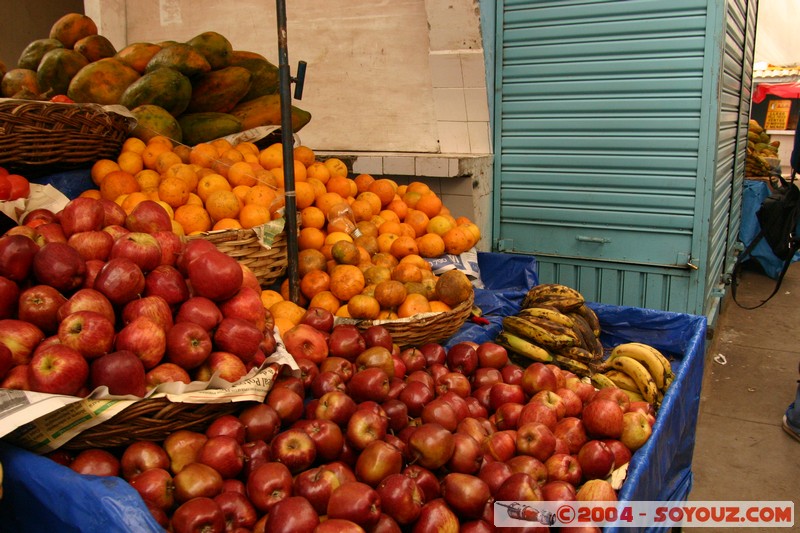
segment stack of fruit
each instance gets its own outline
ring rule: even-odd
[[[615,347],[607,358],[599,338],[601,331],[598,319],[594,311],[585,304],[583,296],[576,290],[560,284],[543,284],[530,289],[523,300],[520,311],[515,315],[503,317],[503,329],[495,341],[512,352],[529,360],[555,364],[580,376],[590,379],[597,388],[619,388],[634,401],[645,401],[657,409],[674,377],[669,360],[654,347],[641,343],[626,343]]]
[[[243,530],[258,532],[427,531],[490,531],[494,522],[494,501],[616,501],[618,494],[609,480],[611,472],[628,464],[634,452],[650,438],[656,417],[649,403],[632,401],[618,389],[599,390],[557,365],[537,363],[522,367],[510,361],[506,350],[499,344],[462,342],[447,348],[436,342],[400,350],[387,329],[376,325],[363,332],[348,324],[334,325],[331,312],[309,310],[287,346],[301,369],[300,375],[280,374],[264,403],[246,406],[240,413],[221,416],[204,432],[178,431],[159,443],[132,442],[121,450],[87,449],[74,456],[59,450],[49,456],[83,474],[124,476],[140,494],[155,518],[172,532]]]
[[[748,177],[766,177],[771,175],[774,165],[768,160],[778,158],[779,141],[772,141],[770,136],[757,121],[750,119],[748,127],[746,160],[745,169],[745,175]]]
[[[23,199],[28,197],[30,193],[30,183],[25,177],[18,174],[10,174],[7,169],[0,167],[0,201],[14,201],[19,199]]]
[[[228,38],[216,32],[204,32],[185,42],[167,41],[157,43],[141,42],[133,43],[118,51],[107,38],[99,34],[95,22],[85,15],[69,12],[53,24],[48,37],[33,41],[22,51],[17,67],[3,73],[0,94],[5,97],[27,99],[48,99],[61,102],[94,103],[104,105],[118,104],[128,107],[140,123],[133,134],[146,140],[157,133],[191,145],[259,126],[280,124],[280,97],[278,93],[278,69],[258,53],[234,50]],[[293,130],[299,131],[311,118],[308,112],[292,105]]]

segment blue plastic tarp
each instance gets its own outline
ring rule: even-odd
[[[628,340],[652,344],[672,359],[676,377],[661,406],[651,439],[633,455],[626,480],[619,493],[620,501],[679,501],[687,499],[692,483],[691,468],[704,360],[706,325],[705,317],[646,309],[623,307],[591,303],[591,307],[598,313],[603,331],[602,341],[607,348]],[[0,443],[0,458],[5,470],[4,497],[0,501],[0,531],[51,532],[101,531],[107,533],[130,531],[144,532],[161,531],[133,489],[122,480],[82,476],[43,457]],[[494,339],[501,328],[502,317],[517,312],[527,290],[537,284],[536,263],[532,256],[480,253],[479,260],[482,280],[487,288],[476,290],[475,300],[490,324],[484,325],[468,322],[447,344],[466,340],[482,342]]]

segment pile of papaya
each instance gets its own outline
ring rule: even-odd
[[[132,135],[146,141],[153,136],[163,136],[190,146],[256,127],[281,124],[278,68],[258,53],[233,49],[232,43],[224,36],[214,31],[206,31],[185,42],[172,41],[131,43],[118,51],[106,37],[99,34],[96,24],[89,16],[69,12],[54,23],[47,38],[33,40],[22,52],[15,68],[3,69],[0,93],[5,98],[63,101],[126,106],[138,121]],[[295,132],[310,122],[311,114],[292,105],[292,124]]]

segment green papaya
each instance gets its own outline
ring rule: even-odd
[[[64,48],[64,44],[56,39],[45,38],[35,40],[28,44],[23,50],[18,60],[17,68],[33,70],[37,70],[43,56],[48,52],[56,48]]]
[[[189,78],[210,71],[211,67],[209,63],[201,53],[188,44],[177,43],[161,49],[156,53],[152,57],[145,68],[145,72],[150,72],[158,68],[165,67],[174,68]]]
[[[178,71],[171,68],[158,68],[144,75],[129,86],[122,95],[120,99],[120,104],[128,108],[133,109],[142,105],[149,104],[160,106],[176,117],[185,111],[192,95],[192,86],[190,80]]]
[[[219,33],[212,31],[206,31],[192,38],[186,43],[200,52],[206,59],[214,70],[223,68],[228,66],[232,53],[232,46],[229,40]]]
[[[270,95],[266,95],[238,104],[230,113],[241,120],[243,130],[268,125],[280,125],[281,121],[280,94],[274,94]],[[311,115],[309,112],[295,106],[291,106],[292,122],[293,131],[298,131],[310,121]]]
[[[103,105],[119,104],[122,95],[127,88],[140,77],[139,73],[115,58],[109,57],[90,63],[80,70],[72,79],[68,87],[67,95],[76,102],[83,103],[95,103]]]
[[[181,128],[183,135],[183,142],[189,146],[193,146],[200,143],[206,142],[242,131],[242,125],[240,120],[232,115],[226,113],[212,112],[201,112],[199,113],[185,113],[178,118],[178,122]]]
[[[216,112],[227,113],[236,105],[249,90],[251,82],[251,73],[243,67],[231,66],[199,75],[193,80],[191,98],[187,108],[187,112]]]
[[[165,136],[176,142],[182,142],[183,138],[181,128],[176,118],[171,115],[167,110],[156,105],[145,104],[131,110],[132,115],[136,118],[137,123],[131,135],[146,142],[153,137],[158,135]]]
[[[42,95],[49,98],[56,95],[66,95],[72,79],[80,70],[89,64],[88,60],[81,54],[71,49],[61,48],[55,48],[44,54],[37,70],[37,78]]]
[[[279,76],[278,67],[259,54],[253,52],[239,51],[234,51],[231,61],[231,66],[238,66],[246,68],[251,74],[251,84],[250,89],[247,93],[241,100],[242,102],[251,100],[258,97],[270,94],[276,94],[279,90]]]

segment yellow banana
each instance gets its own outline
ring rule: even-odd
[[[594,386],[598,389],[609,388],[619,388],[612,380],[608,378],[606,374],[600,373],[595,373],[590,376],[591,381]]]
[[[536,319],[528,320],[518,316],[508,316],[503,318],[503,327],[510,332],[547,349],[559,349],[574,345],[577,341],[573,336],[563,333],[557,331],[564,328],[560,326],[554,329],[547,325],[542,324],[541,319]]]
[[[589,325],[593,332],[596,337],[599,337],[601,333],[601,329],[600,325],[599,320],[595,312],[590,307],[585,304],[578,308],[575,312],[581,315],[586,321]]]
[[[599,360],[593,353],[581,347],[573,346],[558,351],[557,354],[584,362],[595,362]]]
[[[495,340],[496,343],[504,347],[514,353],[525,357],[534,361],[549,363],[553,362],[553,356],[545,349],[532,343],[525,339],[507,331],[502,331]]]
[[[558,355],[554,355],[554,362],[560,367],[582,377],[584,376],[589,377],[593,375],[594,373],[591,367],[584,363],[571,358]]]
[[[574,322],[572,318],[551,307],[531,307],[519,311],[518,315],[527,318],[531,317],[536,318],[542,318],[569,328],[574,328]]]
[[[647,344],[635,342],[630,344],[636,345],[648,350],[659,359],[661,363],[665,370],[665,374],[667,378],[674,378],[674,374],[672,370],[671,364],[668,358],[662,354],[659,350],[652,346]]]
[[[630,376],[636,384],[638,389],[644,400],[654,404],[657,403],[658,389],[655,382],[645,366],[635,359],[624,355],[620,355],[608,361],[612,368],[624,372]]]
[[[547,298],[555,296],[563,297],[564,296],[583,299],[583,297],[579,291],[565,285],[556,283],[551,283],[549,284],[541,284],[531,288],[526,294],[526,298],[533,300]]]
[[[644,401],[644,399],[642,395],[638,392],[632,391],[625,389],[621,389],[629,398],[631,402],[638,401]]]
[[[655,382],[658,389],[662,389],[665,385],[666,375],[666,370],[661,361],[648,346],[640,343],[625,343],[617,346],[613,349],[609,357],[610,361],[621,356],[625,356],[634,359],[643,365],[652,377]]]
[[[618,386],[618,387],[626,390],[638,392],[639,389],[632,377],[625,373],[618,370],[611,369],[605,372],[605,376]]]

